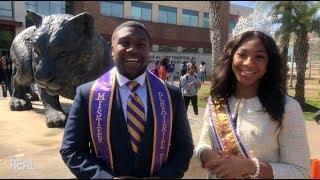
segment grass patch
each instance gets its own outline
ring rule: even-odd
[[[201,107],[205,108],[207,103],[206,104],[205,97],[209,96],[210,92],[211,83],[207,82],[206,82],[202,84],[200,89],[198,93],[198,106]]]
[[[305,119],[308,121],[313,121],[312,116],[314,113],[320,110],[320,98],[316,98],[310,99],[311,98],[306,98],[306,105],[303,109]]]
[[[320,92],[320,89],[305,89],[306,105],[303,109],[305,120],[309,121],[313,121],[312,116],[313,114],[319,110],[320,110],[320,100],[319,96]],[[203,84],[202,85],[200,91],[199,89],[198,98],[198,106],[204,108],[206,107],[206,103],[205,98],[207,96],[209,96],[210,91],[211,83],[207,81]],[[290,89],[289,88],[288,93],[290,96],[294,96],[294,89]],[[308,80],[306,80],[306,85],[308,82]]]

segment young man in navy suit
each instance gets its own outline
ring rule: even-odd
[[[150,38],[149,34],[142,24],[134,21],[129,21],[123,23],[115,29],[112,38],[112,55],[116,66],[96,80],[82,85],[78,87],[65,128],[62,145],[60,152],[66,165],[77,178],[182,178],[189,165],[193,152],[194,145],[183,99],[177,86],[166,84],[146,69],[149,62]]]

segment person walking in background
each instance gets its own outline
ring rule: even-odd
[[[204,80],[206,76],[206,63],[203,61],[201,61],[199,68],[200,74],[200,78],[202,83],[204,83]]]
[[[192,66],[196,66],[196,61],[195,60],[191,60],[191,64]]]
[[[167,76],[168,72],[167,71],[167,67],[169,63],[169,59],[165,57],[163,58],[162,58],[160,62],[159,75],[158,77],[161,79],[165,82],[167,81]]]
[[[180,85],[182,94],[184,98],[186,108],[187,110],[191,99],[191,101],[195,115],[198,115],[198,102],[197,104],[198,99],[197,95],[199,90],[200,90],[201,84],[201,82],[196,73],[196,67],[194,66],[189,66],[188,69],[187,74],[181,77],[181,83]]]
[[[187,72],[187,64],[185,60],[184,59],[180,65],[180,75],[181,77],[185,75]]]
[[[158,60],[156,60],[153,67],[152,66],[151,72],[157,76],[158,77],[159,77],[160,65],[160,61]]]
[[[187,67],[191,67],[193,64],[193,60],[191,58],[187,64]]]
[[[167,82],[171,84],[173,84],[173,75],[175,67],[175,63],[174,65],[171,60],[168,58],[169,65],[168,63],[167,68]]]
[[[0,78],[1,83],[2,81],[1,86],[2,84],[3,97],[7,97],[7,91],[9,91],[10,96],[12,96],[11,79],[12,73],[12,69],[11,64],[6,56],[2,56],[1,59],[0,76],[1,80]]]

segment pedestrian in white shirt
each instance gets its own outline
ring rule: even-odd
[[[181,90],[185,103],[186,109],[188,109],[188,106],[190,102],[191,101],[195,115],[198,115],[198,106],[197,102],[198,98],[197,96],[198,92],[199,91],[201,86],[201,82],[196,73],[196,66],[189,66],[188,69],[187,74],[181,77]]]

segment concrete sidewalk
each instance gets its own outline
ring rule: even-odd
[[[74,176],[65,165],[60,156],[59,151],[63,133],[63,129],[55,128],[46,128],[43,106],[40,101],[32,102],[34,109],[30,111],[16,112],[10,111],[9,104],[10,98],[0,99],[0,178],[74,178]],[[320,127],[314,122],[307,122],[308,141],[311,149],[311,157],[320,159],[320,142],[319,144]],[[199,108],[199,115],[194,115],[192,107],[191,105],[188,110],[188,115],[195,145],[198,143],[203,121],[204,108]],[[189,169],[183,178],[206,178],[207,174],[200,166],[200,164],[194,156],[190,163]],[[61,98],[62,107],[65,111],[69,111],[72,101],[67,99]]]

